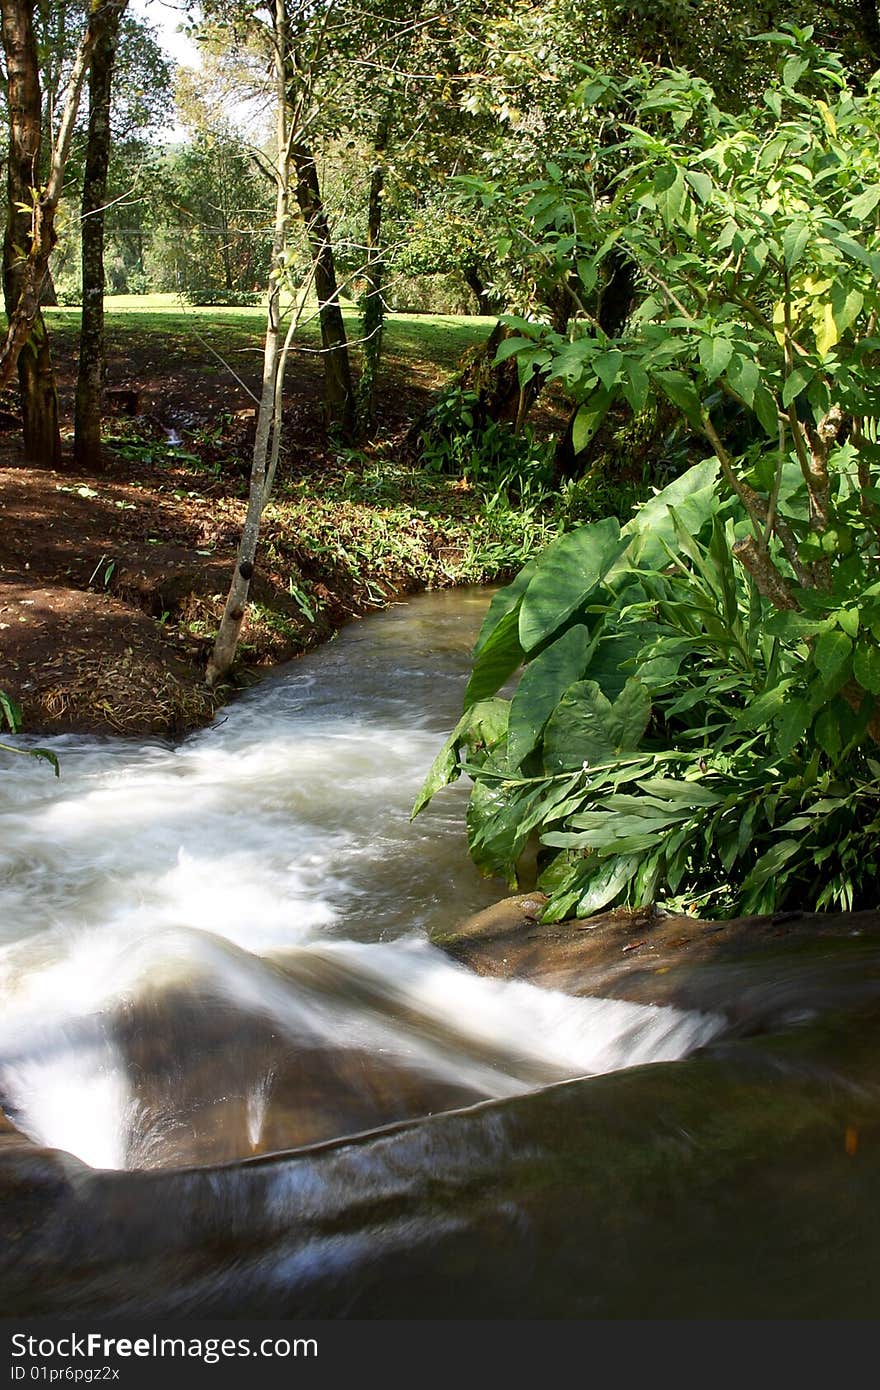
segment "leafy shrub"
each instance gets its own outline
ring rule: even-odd
[[[521,500],[529,498],[534,501],[548,492],[552,481],[552,467],[549,445],[538,444],[529,428],[517,434],[512,427],[491,420],[479,421],[476,412],[477,394],[456,385],[446,391],[431,409],[421,440],[423,464],[430,471],[462,478],[484,495],[510,494]]]
[[[571,272],[573,248],[583,303],[598,281],[612,245],[637,268],[641,298],[617,340],[587,319],[566,339],[536,321],[515,320],[497,355],[515,356],[523,382],[536,370],[566,383],[582,402],[574,426],[578,448],[622,400],[637,417],[654,395],[667,398],[715,456],[670,485],[621,529],[614,517],[569,531],[496,599],[477,646],[464,715],[430,774],[417,806],[465,769],[476,779],[469,810],[470,849],[481,867],[513,879],[531,832],[539,835],[551,917],[658,898],[715,912],[874,904],[880,815],[880,397],[877,387],[880,299],[880,183],[870,155],[880,137],[880,76],[855,95],[837,58],[814,46],[810,29],[768,37],[779,53],[778,74],[760,106],[743,113],[721,110],[709,86],[682,70],[640,73],[628,79],[590,72],[576,98],[617,122],[623,137],[600,172],[614,196],[601,196],[556,165],[522,192],[523,245]],[[525,668],[511,701],[496,693],[521,664]]]
[[[387,292],[394,312],[409,314],[473,315],[479,311],[474,296],[459,274],[453,272],[440,274],[396,275]]]
[[[470,852],[483,872],[503,875],[515,887],[522,854],[535,834],[541,845],[539,886],[550,894],[547,920],[594,911],[614,903],[640,905],[660,899],[679,909],[698,905],[706,915],[769,911],[781,905],[849,908],[875,902],[880,821],[880,763],[865,736],[866,710],[854,710],[840,692],[837,666],[814,667],[813,640],[783,622],[732,556],[737,538],[750,524],[737,500],[718,499],[717,465],[712,459],[691,470],[640,509],[623,529],[611,518],[563,535],[494,597],[477,644],[462,718],[439,754],[416,801],[415,815],[440,788],[466,771],[474,781],[467,817]],[[808,740],[798,712],[807,702],[836,734],[820,747]],[[497,693],[521,665],[524,671],[510,700]]]
[[[133,269],[128,272],[127,281],[127,293],[137,296],[147,295],[152,292],[152,288],[150,277],[143,271],[137,269]]]
[[[262,301],[261,293],[238,290],[229,290],[210,287],[191,288],[182,291],[182,297],[191,305],[203,307],[257,307]]]

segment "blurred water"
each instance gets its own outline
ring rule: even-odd
[[[60,782],[36,760],[7,758],[0,783],[0,1102],[19,1126],[39,1143],[68,1150],[97,1168],[151,1167],[210,1162],[305,1143],[404,1117],[519,1093],[550,1081],[682,1056],[719,1030],[717,1018],[614,1001],[583,999],[470,975],[427,944],[430,929],[503,897],[503,883],[481,881],[467,858],[463,832],[464,785],[448,790],[413,824],[408,815],[421,780],[458,711],[472,644],[488,600],[485,591],[429,594],[345,629],[336,640],[271,677],[220,714],[214,726],[177,745],[70,737],[49,740],[62,765]]]

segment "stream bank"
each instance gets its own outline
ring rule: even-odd
[[[347,622],[417,591],[504,580],[547,535],[545,522],[510,510],[488,511],[479,496],[446,478],[425,478],[416,470],[352,459],[344,463],[323,457],[286,483],[268,509],[233,682],[211,692],[204,684],[204,670],[224,604],[245,509],[246,478],[242,469],[220,477],[190,452],[131,435],[101,473],[55,472],[23,467],[8,444],[0,456],[0,688],[19,703],[27,733],[89,733],[176,737],[209,723],[218,705],[277,665],[325,642]]]

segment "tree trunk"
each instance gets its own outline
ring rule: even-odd
[[[314,156],[302,143],[292,145],[291,154],[296,176],[295,195],[304,222],[313,262],[315,287],[318,300],[322,345],[324,357],[325,417],[328,429],[347,441],[353,437],[355,425],[355,406],[346,333],[339,301],[333,249]]]
[[[463,266],[461,273],[465,282],[475,297],[478,307],[478,313],[483,316],[491,316],[493,312],[493,306],[483,281],[477,269],[473,264]]]
[[[76,391],[74,457],[79,466],[100,467],[102,454],[101,440],[102,400],[105,375],[104,316],[104,212],[110,145],[110,101],[118,31],[127,0],[113,0],[104,8],[96,34],[89,80],[89,110],[88,137],[82,199],[82,312],[78,378]]]
[[[4,242],[3,277],[5,306],[11,323],[16,309],[30,291],[33,302],[28,311],[29,323],[17,356],[26,461],[38,466],[53,468],[61,463],[61,451],[57,400],[48,335],[38,304],[42,283],[31,285],[28,277],[35,227],[40,212],[32,191],[40,182],[39,170],[42,112],[38,60],[33,21],[34,0],[2,0],[2,25],[8,77],[9,145],[7,175],[8,212]]]
[[[604,332],[612,339],[620,335],[633,308],[635,289],[635,267],[631,260],[621,254],[618,248],[612,248],[609,258],[610,274],[600,292],[596,318]],[[602,430],[598,431],[579,453],[574,451],[573,434],[574,423],[580,409],[579,403],[570,412],[566,427],[557,443],[554,459],[554,480],[557,484],[580,477],[602,443]]]
[[[0,389],[6,388],[22,356],[21,381],[26,453],[37,462],[55,463],[59,455],[57,408],[47,336],[40,312],[40,297],[51,253],[56,241],[55,219],[84,80],[91,60],[95,19],[103,0],[92,0],[88,23],[73,60],[64,106],[51,153],[48,178],[44,187],[39,186],[41,105],[37,56],[33,23],[33,0],[0,0],[3,45],[6,60],[9,137],[7,186],[8,208],[4,242],[3,279],[8,325],[0,350]]]
[[[377,161],[372,172],[369,191],[365,272],[366,287],[364,296],[361,334],[363,339],[361,375],[358,398],[358,421],[360,438],[369,438],[375,426],[375,399],[386,308],[384,300],[384,257],[381,245],[382,198],[384,183],[384,171],[381,159],[381,146],[377,140]]]
[[[47,270],[40,297],[40,307],[56,307],[58,304],[57,292],[51,270]]]
[[[877,0],[858,0],[859,19],[861,34],[870,55],[874,62],[880,62],[880,20],[878,16]]]
[[[500,343],[507,334],[500,322],[493,330],[482,351],[474,359],[459,382],[464,388],[476,391],[477,401],[474,407],[475,420],[481,425],[490,420],[500,424],[510,424],[518,432],[543,389],[543,378],[538,374],[521,386],[518,369],[515,358],[508,358],[496,365],[494,358]],[[564,333],[573,307],[573,302],[566,286],[561,284],[549,298],[551,327],[558,333]]]
[[[275,0],[274,32],[276,93],[278,106],[276,121],[276,202],[272,262],[270,275],[262,384],[255,433],[247,510],[229,592],[206,674],[207,685],[213,686],[223,679],[233,664],[253,574],[262,512],[267,500],[267,480],[270,451],[274,453],[272,433],[281,429],[281,416],[277,401],[279,360],[280,300],[289,204],[287,110],[285,76],[285,60],[287,52],[287,30],[285,0]]]

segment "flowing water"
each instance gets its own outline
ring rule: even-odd
[[[865,1017],[823,1037],[817,1063],[797,1030],[821,1015],[829,963],[811,959],[808,971],[712,978],[711,1004],[685,1008],[581,997],[468,973],[429,944],[429,934],[504,896],[504,884],[480,880],[465,854],[463,785],[448,789],[413,823],[408,814],[420,782],[459,709],[470,649],[488,600],[483,592],[426,595],[345,629],[333,642],[273,675],[180,745],[69,737],[52,740],[62,778],[37,760],[6,757],[0,790],[0,1105],[20,1133],[0,1132],[0,1297],[7,1313],[135,1312],[179,1316],[698,1316],[811,1316],[858,1307],[880,1240],[871,1194],[877,1181],[880,957],[872,947],[835,977],[834,1009],[852,995]],[[759,998],[764,1017],[784,1020],[781,1051],[725,1041],[724,1000]],[[866,1042],[854,1073],[849,1058],[855,1037]],[[809,976],[809,1009],[797,1011]]]
[[[144,1168],[223,1160],[323,1139],[413,1115],[516,1094],[549,1081],[681,1056],[717,1031],[718,1019],[607,1000],[586,1000],[472,976],[428,945],[427,932],[503,895],[503,884],[482,882],[467,860],[462,833],[464,787],[454,789],[413,824],[408,816],[417,788],[459,706],[468,653],[487,600],[484,593],[429,595],[345,630],[333,643],[266,681],[221,715],[214,726],[176,746],[76,738],[54,740],[63,775],[56,782],[46,764],[23,758],[4,769],[0,895],[0,1099],[14,1123],[40,1145],[67,1150],[96,1168]]]

